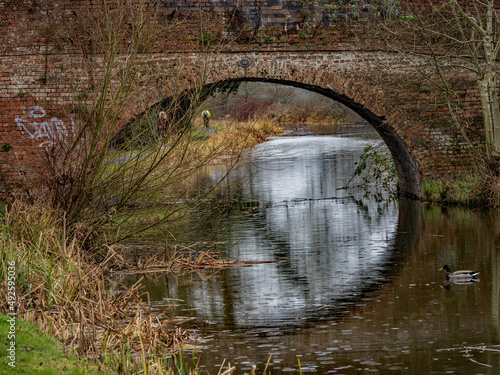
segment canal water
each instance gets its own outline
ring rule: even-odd
[[[230,259],[274,262],[217,271],[209,275],[194,273],[185,276],[149,275],[143,281],[156,311],[167,316],[172,314],[196,318],[183,324],[183,328],[195,328],[204,340],[196,354],[203,373],[217,374],[223,361],[237,367],[237,374],[249,373],[254,364],[260,374],[265,368],[273,374],[301,373],[340,374],[366,373],[401,374],[498,374],[500,370],[500,267],[498,260],[500,217],[495,213],[433,206],[407,199],[394,200],[369,186],[343,189],[365,147],[379,142],[372,129],[366,126],[352,126],[341,129],[337,134],[277,137],[256,147],[246,158],[246,162],[228,178],[236,181],[248,175],[241,198],[241,209],[233,210],[218,231]],[[470,268],[480,271],[479,282],[463,285],[448,285],[439,269],[445,263],[456,269]],[[132,276],[122,282],[133,283],[138,276]]]

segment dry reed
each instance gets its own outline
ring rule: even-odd
[[[224,144],[224,151],[229,154],[243,151],[241,150],[249,149],[260,143],[267,141],[269,136],[276,135],[282,133],[283,131],[277,124],[264,118],[259,118],[261,119],[244,121],[239,122],[226,120],[219,120],[214,122],[217,126],[222,127],[224,131],[214,134],[206,143],[206,147],[210,149],[220,147]]]
[[[242,267],[265,263],[276,263],[282,261],[263,261],[233,260],[229,259],[219,247],[227,242],[199,242],[188,245],[182,245],[178,244],[173,246],[166,245],[165,250],[155,249],[153,253],[148,250],[142,250],[136,246],[126,246],[122,245],[110,247],[110,251],[114,253],[114,257],[115,261],[110,271],[116,274],[144,274],[162,272],[168,272],[175,275],[180,275],[195,271],[199,272],[203,272],[202,280],[222,269],[232,267]],[[116,253],[118,248],[121,254],[129,253],[129,256],[124,257]],[[134,255],[130,255],[133,251]]]
[[[158,361],[164,354],[180,347],[184,341],[192,339],[189,333],[180,329],[167,327],[171,320],[161,320],[150,311],[149,304],[141,299],[140,282],[121,292],[110,292],[105,285],[105,275],[115,255],[111,252],[98,262],[81,247],[81,238],[84,234],[81,228],[72,229],[65,226],[64,218],[59,218],[42,204],[26,204],[18,200],[4,216],[0,241],[0,271],[5,275],[9,262],[16,261],[17,317],[30,321],[61,340],[68,349],[114,367],[123,372],[132,366],[138,366],[137,358],[142,358],[142,362]],[[0,284],[1,305],[0,312],[8,313],[5,277]]]

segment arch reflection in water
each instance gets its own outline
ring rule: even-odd
[[[249,174],[253,175],[243,194],[243,201],[258,202],[258,207],[249,212],[233,215],[225,227],[226,239],[233,244],[228,248],[230,258],[260,261],[285,261],[281,263],[255,265],[251,267],[227,270],[215,285],[207,283],[186,289],[181,298],[190,299],[198,317],[219,323],[225,322],[229,327],[273,327],[302,325],[317,314],[319,305],[323,314],[332,309],[341,309],[366,291],[383,282],[390,258],[397,227],[397,204],[393,202],[379,202],[363,200],[344,190],[336,190],[344,185],[363,147],[374,142],[337,136],[279,138],[259,146],[252,153],[247,164],[231,175],[232,181]]]
[[[349,179],[354,165],[365,146],[374,143],[373,139],[350,138],[341,136],[329,136],[281,137],[260,145],[251,152],[245,165],[230,175],[230,183],[252,174],[244,190],[242,200],[256,205],[251,211],[233,213],[221,231],[221,236],[231,244],[227,249],[230,258],[260,261],[284,261],[279,263],[264,264],[226,270],[210,280],[191,283],[180,281],[167,285],[149,285],[148,290],[153,300],[160,301],[166,298],[181,299],[200,320],[217,323],[220,328],[280,327],[302,325],[319,314],[332,313],[332,309],[343,309],[369,290],[383,282],[393,257],[391,253],[395,240],[399,206],[395,202],[366,200],[350,191],[338,190]]]

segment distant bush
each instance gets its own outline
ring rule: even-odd
[[[246,100],[242,100],[235,103],[231,111],[231,117],[239,121],[243,121],[251,119],[259,115],[269,107],[273,102],[269,99],[262,99],[255,97],[251,97]]]

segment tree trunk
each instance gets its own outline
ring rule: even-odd
[[[500,112],[498,96],[496,75],[493,71],[489,87],[489,100],[490,98],[489,105],[490,105],[493,124],[493,152],[498,153],[500,152]]]
[[[481,31],[483,43],[485,61],[486,65],[483,76],[478,81],[479,90],[486,132],[487,154],[490,158],[493,152],[496,154],[500,152],[500,111],[498,97],[497,82],[496,73],[494,69],[496,62],[496,58],[498,54],[498,50],[493,43],[494,37],[493,29],[494,11],[493,1],[487,2],[487,9],[485,21],[487,27]],[[476,23],[476,31],[479,25]]]
[[[491,110],[491,100],[489,87],[487,78],[483,76],[483,79],[478,80],[478,86],[482,109],[484,122],[485,134],[486,149],[488,157],[490,157],[494,148],[494,133],[493,118],[493,114]]]

